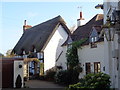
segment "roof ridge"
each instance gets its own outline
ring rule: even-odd
[[[33,28],[37,26],[41,25],[45,23],[55,21],[55,23],[58,22],[66,24],[66,23],[63,18],[59,15],[51,19],[45,21],[32,27]]]
[[[95,21],[97,21],[96,18],[100,15],[104,15],[102,14],[97,14],[89,20],[86,24],[88,24],[90,22],[95,18]]]
[[[45,21],[39,24],[42,24],[56,19],[58,21],[59,21],[63,20],[64,22],[63,18],[59,15],[51,19]]]

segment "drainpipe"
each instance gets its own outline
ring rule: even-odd
[[[118,35],[118,56],[119,54],[118,59],[118,90],[120,90],[120,32]]]
[[[118,62],[118,90],[120,90],[120,33],[118,33],[118,51],[119,49],[118,53],[119,57]],[[118,1],[118,5],[117,10],[120,10],[120,1]],[[118,29],[120,30],[120,28]],[[119,31],[119,32],[120,32],[120,31]]]

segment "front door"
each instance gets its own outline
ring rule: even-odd
[[[86,63],[86,75],[90,73],[91,73],[91,67],[90,63]]]

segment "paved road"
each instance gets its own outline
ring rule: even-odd
[[[55,82],[50,82],[38,80],[30,80],[26,82],[25,81],[25,86],[29,87],[30,88],[53,88],[62,89],[63,90],[65,87],[59,85],[54,83]]]

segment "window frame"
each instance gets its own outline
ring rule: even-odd
[[[101,65],[100,62],[94,62],[94,73],[98,73],[101,72]],[[99,64],[100,66],[100,67],[98,66]],[[96,67],[96,65],[97,65],[97,66]]]

